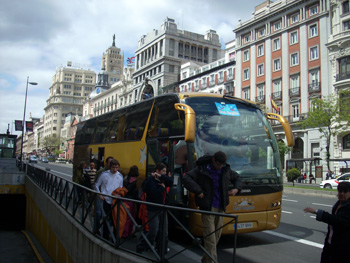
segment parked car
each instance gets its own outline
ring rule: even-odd
[[[42,157],[41,160],[42,163],[48,163],[48,158],[44,157]]]
[[[38,160],[36,156],[33,155],[29,157],[29,163],[38,163]]]
[[[343,181],[347,181],[350,182],[350,173],[346,173],[342,175],[335,179],[331,179],[322,181],[320,184],[320,188],[333,189],[337,189],[338,184]]]

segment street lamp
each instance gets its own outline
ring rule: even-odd
[[[23,155],[23,144],[24,134],[25,120],[26,108],[27,96],[28,88],[28,84],[32,85],[36,85],[39,83],[33,82],[29,82],[29,75],[27,78],[26,88],[25,99],[24,108],[24,112],[22,124],[22,130],[21,147],[21,170],[23,170],[23,160],[24,162]]]

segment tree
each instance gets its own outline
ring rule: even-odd
[[[287,175],[288,182],[293,182],[293,187],[294,185],[294,181],[301,176],[300,172],[297,168],[293,168],[288,170],[286,175]]]
[[[44,147],[51,153],[56,147],[58,150],[61,141],[59,137],[58,137],[54,134],[55,135],[48,136],[44,138],[43,143]]]
[[[321,135],[321,138],[326,138],[326,157],[328,170],[330,170],[329,162],[330,156],[330,148],[331,138],[336,136],[341,135],[347,132],[350,125],[350,91],[343,91],[338,94],[332,94],[321,99],[317,98],[312,100],[311,104],[311,108],[306,119],[300,123],[303,129],[310,128],[317,128]]]
[[[283,168],[284,166],[284,162],[285,158],[284,158],[286,154],[288,154],[290,151],[291,153],[292,147],[287,146],[284,141],[280,140],[279,142],[278,140],[278,146],[279,150],[280,158],[282,165]]]

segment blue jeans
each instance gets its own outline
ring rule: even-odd
[[[98,233],[100,232],[98,228],[100,222],[102,217],[102,211],[103,201],[96,196],[95,202],[95,206],[94,223],[94,233]]]

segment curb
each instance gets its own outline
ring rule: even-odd
[[[306,195],[313,196],[317,196],[329,198],[333,198],[337,196],[337,191],[332,191],[318,190],[306,189],[290,187],[284,187],[283,190],[284,193],[292,193]]]

